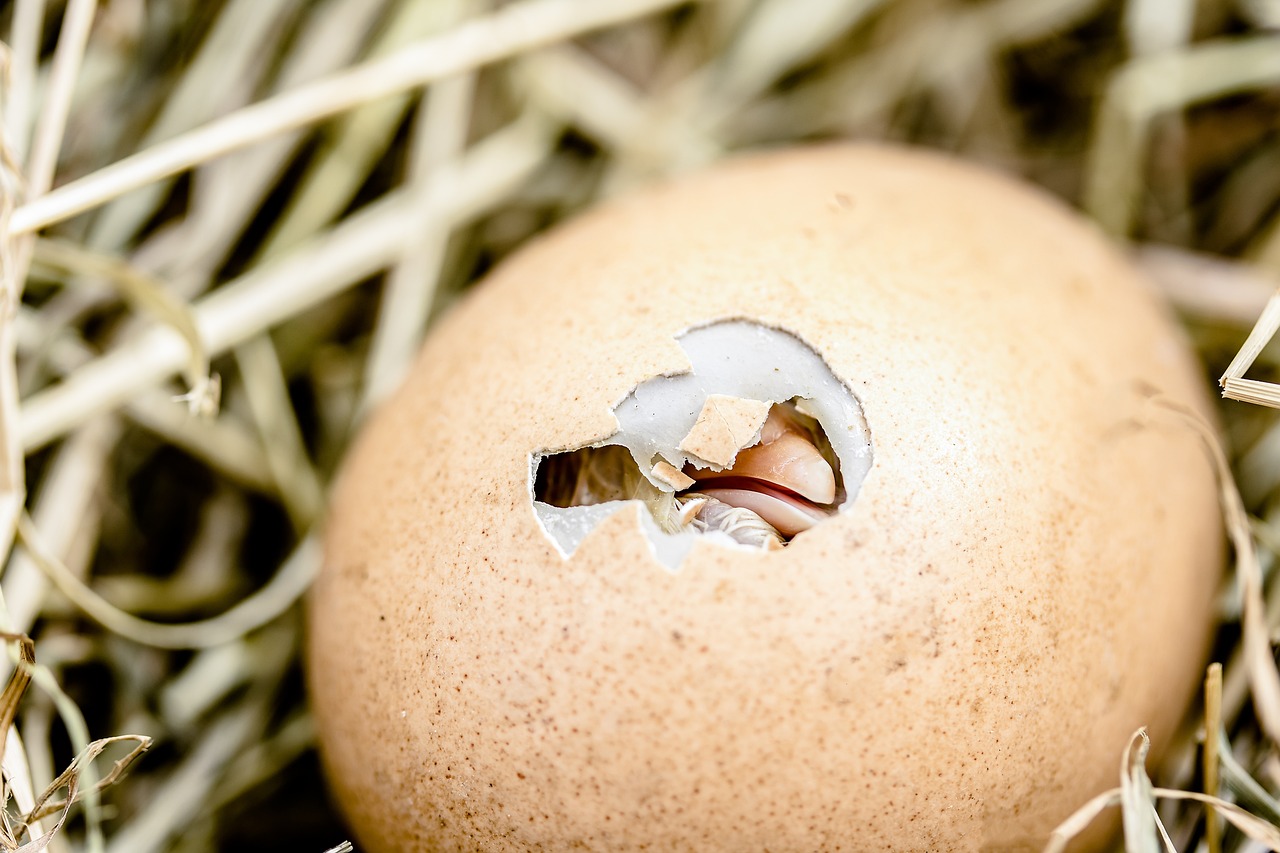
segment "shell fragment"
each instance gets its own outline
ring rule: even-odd
[[[769,415],[770,403],[724,395],[714,394],[708,396],[694,425],[679,445],[680,450],[693,455],[713,466],[723,468],[731,465],[740,450],[754,442]]]

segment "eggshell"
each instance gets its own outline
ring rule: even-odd
[[[324,570],[310,598],[309,677],[325,767],[337,799],[367,851],[488,850],[816,851],[1040,849],[1052,828],[1088,798],[1117,782],[1120,752],[1136,727],[1148,726],[1157,745],[1168,740],[1200,678],[1223,551],[1211,469],[1198,439],[1159,402],[1170,401],[1211,418],[1199,369],[1155,293],[1103,237],[1063,205],[1017,182],[934,155],[874,146],[839,146],[752,156],[598,209],[536,241],[503,265],[434,330],[410,379],[356,442],[332,501]],[[617,429],[611,409],[642,381],[689,368],[677,334],[728,317],[789,331],[813,348],[862,403],[875,462],[851,505],[777,551],[750,551],[701,540],[675,572],[656,562],[636,504],[603,520],[566,559],[534,519],[530,455],[592,443]]]

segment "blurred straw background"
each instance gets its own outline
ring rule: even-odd
[[[10,308],[0,316],[0,549],[7,553],[0,624],[10,645],[0,706],[8,800],[0,825],[0,848],[63,851],[330,850],[348,836],[320,783],[299,667],[300,599],[320,560],[314,535],[328,485],[354,428],[400,379],[429,322],[522,241],[598,199],[755,147],[838,138],[888,139],[935,147],[1025,177],[1078,206],[1131,249],[1173,299],[1206,363],[1206,385],[1227,368],[1280,280],[1280,3],[1275,0],[701,0],[11,0],[0,12],[3,58],[0,269]],[[1208,817],[1200,804],[1156,792],[1142,767],[1143,743],[1116,759],[1118,792],[1129,850],[1262,851],[1280,841],[1280,686],[1272,650],[1280,620],[1280,592],[1271,581],[1280,544],[1280,425],[1273,410],[1232,401],[1221,407],[1231,474],[1222,481],[1238,569],[1221,590],[1222,623],[1204,700],[1152,778],[1187,797],[1204,790],[1234,802]],[[1280,357],[1262,327],[1249,379],[1280,382]]]

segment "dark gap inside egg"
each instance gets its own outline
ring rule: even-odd
[[[752,441],[736,452],[726,466],[692,458],[680,468],[659,456],[653,458],[649,477],[642,472],[627,448],[615,445],[589,447],[543,457],[534,484],[535,500],[556,507],[594,506],[615,501],[639,500],[646,506],[659,528],[670,534],[686,529],[702,532],[718,531],[739,543],[769,549],[782,547],[796,535],[835,513],[845,494],[838,458],[818,420],[804,413],[804,401],[799,398],[770,406]]]

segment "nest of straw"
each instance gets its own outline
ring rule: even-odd
[[[1280,313],[1269,301],[1280,272],[1280,4],[1272,0],[616,0],[315,0],[13,0],[4,8],[0,268],[10,308],[0,318],[0,549],[9,554],[0,587],[7,684],[0,698],[6,807],[0,814],[0,848],[66,851],[330,850],[346,836],[320,785],[299,667],[300,599],[320,562],[314,533],[330,478],[360,420],[399,381],[430,320],[521,241],[596,200],[751,147],[843,137],[892,139],[941,148],[1025,177],[1074,203],[1132,249],[1178,306],[1208,368],[1241,403],[1224,403],[1223,504],[1234,544],[1234,570],[1221,591],[1221,626],[1203,699],[1161,767],[1144,769],[1142,738],[1118,761],[1118,789],[1063,826],[1060,842],[1102,808],[1122,807],[1128,850],[1258,851],[1280,842],[1280,685],[1272,652],[1280,605],[1271,574],[1280,545],[1280,434],[1274,413],[1277,354],[1266,346]],[[1216,810],[1194,801],[1220,795]]]

